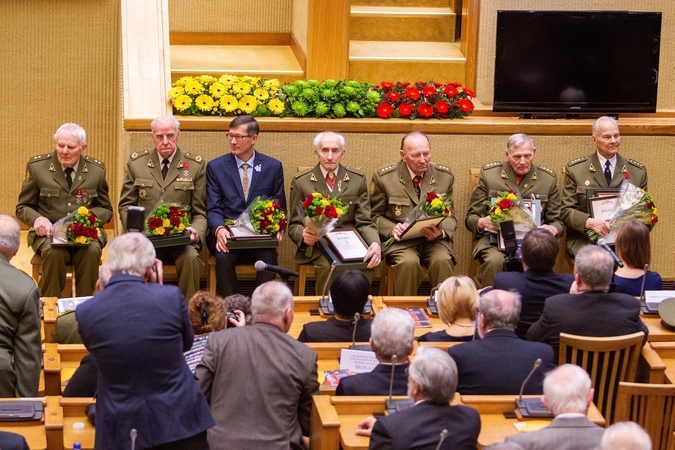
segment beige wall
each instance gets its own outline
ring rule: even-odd
[[[305,54],[307,54],[307,28],[308,6],[308,0],[292,0],[292,17],[291,30],[300,47]]]
[[[169,22],[171,31],[192,32],[220,32],[277,33],[290,32],[291,18],[291,0],[201,0],[197,1],[177,0],[169,0]]]

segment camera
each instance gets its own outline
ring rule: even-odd
[[[503,264],[503,270],[506,272],[523,272],[523,266],[521,261],[517,254],[518,252],[518,244],[513,220],[500,222],[500,230],[506,251],[507,254]]]
[[[229,311],[226,313],[227,317],[227,328],[235,327],[235,325],[231,323],[229,319],[232,319],[236,321],[238,320],[238,317],[232,312]]]

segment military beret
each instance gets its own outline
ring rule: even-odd
[[[675,331],[675,298],[670,297],[663,300],[659,303],[658,312],[662,322],[663,326],[668,329]]]

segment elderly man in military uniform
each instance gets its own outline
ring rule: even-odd
[[[597,151],[588,156],[578,158],[568,162],[565,168],[565,178],[563,189],[561,218],[567,229],[566,243],[568,253],[574,257],[582,247],[589,242],[586,230],[592,230],[601,237],[611,232],[607,221],[589,216],[587,204],[587,188],[619,188],[628,173],[633,184],[647,191],[647,171],[644,165],[632,159],[623,158],[619,153],[620,143],[620,135],[617,121],[610,117],[604,116],[596,120],[592,127],[592,141]]]
[[[465,219],[465,227],[474,234],[473,257],[481,262],[482,281],[483,287],[492,285],[495,273],[502,272],[505,255],[490,240],[490,235],[497,235],[499,227],[491,222],[489,208],[484,202],[497,197],[500,191],[513,191],[523,199],[535,199],[541,201],[541,227],[549,231],[556,237],[562,232],[563,226],[560,217],[560,195],[557,186],[556,175],[552,170],[540,165],[533,165],[536,149],[530,137],[525,134],[514,134],[508,138],[505,153],[506,161],[486,164],[481,169],[478,181],[470,200],[470,206]]]
[[[346,152],[344,137],[338,133],[327,131],[317,135],[314,140],[314,153],[319,162],[315,167],[296,174],[292,180],[290,193],[289,236],[298,247],[295,259],[300,264],[312,262],[317,276],[316,287],[318,293],[324,289],[330,273],[330,263],[317,247],[310,258],[305,255],[307,248],[316,244],[319,238],[318,234],[310,228],[305,227],[304,218],[299,206],[311,193],[318,192],[327,197],[339,199],[348,208],[346,213],[337,220],[336,228],[355,228],[369,247],[363,261],[367,263],[367,268],[364,272],[371,283],[374,275],[373,268],[381,263],[381,252],[379,236],[372,220],[368,193],[367,180],[363,172],[340,164]],[[333,277],[341,270],[336,267]]]
[[[385,252],[387,262],[392,268],[395,280],[394,294],[398,296],[408,296],[415,295],[424,275],[423,267],[427,268],[431,284],[435,286],[454,274],[453,237],[457,225],[454,211],[451,207],[451,215],[436,226],[429,226],[422,229],[423,236],[402,241],[399,236],[406,228],[404,222],[409,213],[425,199],[426,194],[432,191],[443,196],[452,203],[454,175],[449,167],[430,162],[431,145],[427,136],[419,132],[411,132],[403,137],[400,152],[401,161],[380,168],[373,174],[371,189],[371,206],[373,219],[381,238],[385,240],[392,237],[396,240]]]
[[[66,123],[57,130],[54,137],[56,147],[54,152],[32,157],[28,163],[16,210],[16,217],[30,227],[28,234],[28,243],[42,258],[42,280],[41,291],[44,296],[60,297],[66,283],[66,265],[74,262],[77,296],[91,296],[95,286],[100,258],[107,239],[105,232],[101,227],[98,238],[84,246],[51,246],[52,224],[83,206],[94,212],[101,226],[112,219],[112,208],[109,200],[105,166],[101,161],[84,155],[87,147],[84,128],[74,123]]]
[[[185,298],[189,299],[199,288],[199,281],[204,264],[199,255],[205,237],[207,225],[205,213],[206,183],[205,170],[206,164],[200,155],[184,152],[178,146],[180,131],[180,123],[174,116],[165,115],[155,118],[151,123],[151,133],[155,148],[132,153],[127,163],[125,176],[118,207],[121,221],[126,230],[129,205],[145,207],[145,219],[160,203],[177,203],[186,207],[190,226],[185,229],[189,232],[190,244],[158,248],[157,257],[165,264],[175,263],[178,280],[178,285]]]

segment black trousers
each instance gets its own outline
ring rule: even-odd
[[[266,248],[262,249],[245,249],[231,250],[227,253],[221,252],[215,252],[216,264],[216,292],[219,296],[224,297],[237,293],[237,281],[235,269],[237,264],[254,264],[259,260],[271,265],[277,265],[277,250],[274,248]],[[268,281],[274,280],[276,276],[274,273],[259,271],[256,276],[256,287]]]

